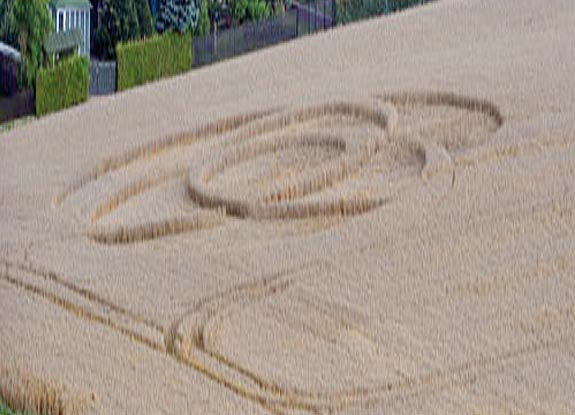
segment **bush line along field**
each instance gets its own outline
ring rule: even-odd
[[[575,10],[572,0],[551,0],[541,9],[539,0],[443,0],[402,13],[343,27],[113,96],[1,133],[0,148],[0,395],[11,409],[82,415],[150,413],[190,413],[234,415],[369,415],[395,413],[570,415],[574,413],[575,272],[575,112],[572,75],[575,65],[570,46]]]
[[[39,69],[36,81],[36,114],[40,116],[56,111],[84,102],[88,100],[89,78],[89,62],[87,57],[72,57],[58,64],[53,68]]]
[[[183,34],[168,32],[160,36],[156,35],[143,40],[119,43],[116,48],[118,78],[117,83],[118,92],[149,82],[181,73],[190,70],[192,65],[192,33],[188,31]]]

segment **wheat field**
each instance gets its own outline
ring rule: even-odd
[[[445,0],[390,16],[374,19],[277,46],[46,117],[0,135],[0,395],[12,408],[40,414],[371,415],[381,414],[572,415],[575,410],[575,4],[572,0]]]

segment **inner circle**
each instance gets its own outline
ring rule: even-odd
[[[277,120],[280,128],[262,136],[256,136],[242,144],[216,149],[208,160],[191,168],[188,175],[188,191],[193,201],[204,207],[225,209],[226,213],[235,216],[262,219],[281,219],[340,214],[346,215],[362,213],[380,204],[379,200],[354,193],[347,190],[336,196],[324,197],[325,191],[351,178],[381,150],[387,138],[388,114],[378,108],[349,104],[323,107],[323,113],[317,114],[317,109],[281,117]],[[312,124],[322,118],[331,118],[331,123]],[[292,156],[292,161],[284,162]],[[310,112],[315,118],[309,117]]]

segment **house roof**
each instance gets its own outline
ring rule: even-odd
[[[69,50],[76,48],[81,45],[83,40],[81,31],[77,29],[60,32],[52,32],[46,41],[45,45],[45,49],[47,53],[57,53]]]
[[[91,8],[91,4],[89,0],[50,0],[50,5],[55,8],[77,8],[75,9],[82,8]]]

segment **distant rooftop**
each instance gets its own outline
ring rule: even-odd
[[[50,5],[55,8],[91,8],[91,4],[89,0],[51,0]]]

